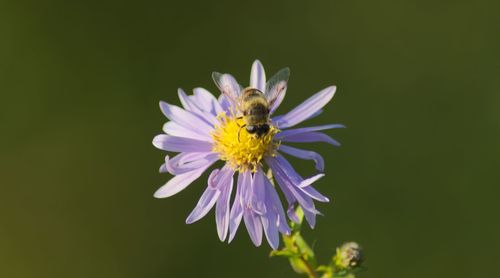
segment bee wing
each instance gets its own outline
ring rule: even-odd
[[[217,72],[213,72],[212,77],[215,83],[222,93],[226,98],[233,106],[233,107],[237,107],[238,103],[239,96],[242,89],[233,76],[229,74],[222,74]]]
[[[279,106],[283,99],[285,95],[288,81],[290,73],[290,68],[284,68],[279,71],[272,77],[269,80],[266,85],[265,94],[270,106],[270,111],[271,113]]]

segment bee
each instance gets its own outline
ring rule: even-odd
[[[264,94],[264,93],[257,89],[256,88],[248,87],[241,92],[239,102],[239,110],[243,115],[239,117],[243,119],[245,123],[241,126],[239,131],[240,132],[242,128],[245,128],[248,133],[252,134],[256,134],[257,137],[260,137],[268,133],[270,128],[269,123],[269,113],[270,115],[269,103]],[[239,139],[239,132],[238,136]]]
[[[257,138],[265,135],[269,132],[271,123],[270,116],[282,101],[284,97],[290,72],[288,68],[284,68],[276,74],[265,84],[258,84],[254,87],[248,87],[244,89],[237,83],[232,75],[214,72],[212,76],[216,84],[221,91],[223,96],[228,100],[232,107],[236,108],[236,113],[237,119],[243,119],[244,123],[240,128],[238,135],[239,140],[241,130],[243,129],[250,134],[254,134]]]

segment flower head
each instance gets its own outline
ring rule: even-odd
[[[337,248],[337,252],[333,259],[334,264],[339,270],[350,269],[360,266],[363,260],[363,253],[361,248],[358,243],[354,242],[348,242],[343,244],[340,248]]]
[[[218,99],[204,89],[197,87],[189,97],[181,88],[178,92],[183,108],[160,101],[161,112],[170,120],[163,126],[164,134],[158,135],[153,139],[153,145],[159,149],[177,154],[171,158],[168,154],[159,170],[175,176],[155,192],[155,197],[162,198],[169,197],[181,191],[198,178],[217,161],[221,160],[226,163],[221,169],[212,169],[208,178],[207,187],[186,222],[190,224],[202,218],[215,206],[215,212],[217,231],[221,241],[232,241],[242,219],[252,241],[256,246],[260,245],[264,234],[273,250],[279,247],[279,233],[290,234],[290,230],[281,201],[273,184],[265,174],[264,169],[270,169],[288,204],[287,211],[288,218],[295,222],[299,221],[294,211],[297,206],[301,206],[307,221],[313,228],[315,224],[315,216],[321,213],[315,208],[314,200],[324,202],[330,201],[312,187],[313,183],[324,176],[324,160],[318,153],[289,146],[288,143],[305,142],[325,142],[336,146],[340,144],[329,136],[318,131],[344,127],[338,124],[299,128],[291,128],[322,113],[322,109],[332,98],[335,92],[334,86],[323,89],[286,114],[278,116],[273,115],[285,96],[289,74],[289,68],[283,69],[266,82],[265,72],[261,63],[257,60],[253,63],[250,78],[250,88],[255,91],[249,99],[242,96],[243,89],[230,74],[213,73],[214,81],[222,93]],[[306,178],[298,174],[283,154],[314,161],[318,173]],[[249,107],[255,109],[248,112],[241,107],[243,102]],[[232,198],[235,176],[236,178],[236,192]],[[259,117],[250,119],[250,115]],[[250,107],[248,101],[254,102]]]
[[[229,117],[223,114],[219,118],[220,124],[215,126],[215,130],[212,134],[214,144],[213,151],[220,154],[220,159],[226,161],[233,169],[241,171],[251,170],[255,172],[260,163],[265,156],[275,156],[279,143],[273,140],[274,136],[280,131],[276,127],[271,126],[269,131],[265,135],[258,137],[243,130],[244,121],[235,117]]]

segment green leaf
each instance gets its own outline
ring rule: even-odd
[[[281,249],[283,250],[275,250],[271,251],[270,256],[271,257],[277,256],[277,257],[281,256],[282,257],[292,258],[293,257],[299,257],[299,255],[298,254],[291,251],[292,250],[285,249]]]
[[[332,270],[330,266],[322,265],[318,266],[316,269],[316,271],[321,272],[332,272]]]
[[[309,268],[307,266],[304,262],[300,257],[296,258],[290,258],[289,260],[293,270],[297,273],[301,274],[305,274],[310,272]]]

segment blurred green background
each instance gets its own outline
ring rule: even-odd
[[[365,246],[367,271],[359,277],[494,277],[498,272],[499,228],[497,207],[500,154],[497,144],[500,131],[498,80],[500,69],[499,5],[491,1],[372,1],[342,0],[318,1],[30,1],[1,1],[0,6],[0,158],[0,277],[295,277],[284,258],[268,259],[268,244],[255,249],[242,226],[232,244],[218,242],[213,213],[194,225],[183,223],[205,187],[204,177],[174,198],[156,200],[151,194],[171,177],[156,172],[165,155],[150,144],[166,120],[158,108],[159,99],[179,104],[176,93],[178,86],[188,90],[200,86],[216,92],[210,76],[211,71],[231,72],[243,84],[247,84],[251,63],[258,57],[270,75],[286,65],[292,70],[287,97],[278,112],[285,112],[325,86],[338,85],[337,94],[321,116],[305,124],[344,123],[348,129],[328,132],[344,144],[340,149],[318,144],[307,147],[325,154],[327,174],[316,186],[334,201],[318,207],[326,216],[319,218],[315,231],[304,231],[322,261],[326,261],[340,243],[353,239]],[[311,173],[311,162],[303,171]]]

